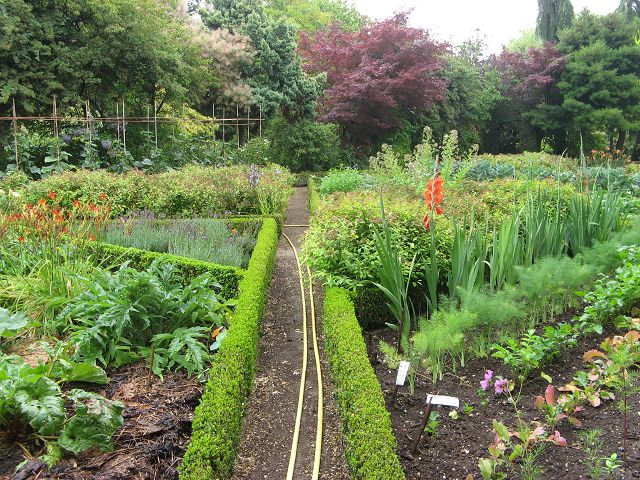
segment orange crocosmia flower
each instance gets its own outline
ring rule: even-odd
[[[91,241],[95,241],[96,239],[95,235],[91,234],[89,236],[89,240]]]
[[[46,206],[46,203],[47,205],[46,199],[41,199],[38,201],[38,205],[41,206]]]
[[[72,203],[73,207],[78,208],[81,206],[81,202],[80,201],[76,199],[77,200],[73,200]]]
[[[57,195],[55,191],[53,191],[51,192],[46,196],[50,199],[53,200],[55,199]]]
[[[25,241],[25,237],[24,236],[20,236],[16,239],[21,243],[23,243]]]
[[[104,192],[99,195],[99,200],[103,201],[107,200],[107,196]]]

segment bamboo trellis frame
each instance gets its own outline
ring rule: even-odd
[[[184,105],[182,111],[182,116],[158,116],[158,104],[154,101],[153,107],[153,117],[151,117],[151,105],[147,105],[147,116],[126,116],[125,111],[126,105],[124,100],[116,103],[116,116],[92,116],[90,108],[90,102],[87,100],[84,106],[85,116],[72,115],[66,116],[58,113],[57,99],[55,94],[52,99],[52,114],[39,116],[17,116],[15,97],[12,101],[11,116],[0,116],[0,122],[7,121],[12,122],[16,165],[19,168],[20,160],[18,139],[19,123],[34,122],[52,122],[52,127],[54,137],[59,140],[60,130],[65,123],[84,124],[90,138],[92,134],[92,126],[97,123],[104,124],[116,124],[118,142],[122,141],[125,154],[127,150],[126,141],[126,124],[146,124],[149,133],[153,123],[154,141],[156,148],[158,147],[158,124],[174,124],[182,122],[186,122],[215,125],[221,128],[223,147],[226,143],[226,127],[235,127],[237,139],[237,148],[241,147],[241,127],[246,127],[246,141],[250,141],[250,128],[257,127],[260,139],[262,135],[262,123],[264,119],[262,113],[262,105],[258,106],[259,114],[256,118],[251,116],[252,110],[251,105],[245,106],[247,113],[246,117],[240,117],[240,105],[236,105],[236,116],[227,118],[225,106],[222,106],[222,117],[216,117],[216,105],[212,104],[212,113],[211,117],[192,118],[185,115]],[[58,146],[57,151],[58,162],[60,158],[60,151]]]

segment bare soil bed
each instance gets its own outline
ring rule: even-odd
[[[193,412],[202,394],[202,387],[198,381],[191,379],[180,373],[171,373],[164,376],[164,380],[154,376],[151,380],[151,386],[147,388],[148,367],[144,364],[139,363],[108,371],[110,380],[109,385],[92,387],[82,384],[83,388],[92,390],[110,399],[119,400],[125,403],[123,428],[114,435],[115,450],[105,453],[95,449],[85,452],[76,458],[63,461],[50,470],[37,458],[42,452],[31,451],[34,457],[19,473],[15,473],[15,467],[24,459],[23,452],[16,442],[9,443],[4,439],[0,440],[0,479],[23,480],[133,480],[173,480],[178,478],[177,470],[190,437]]]
[[[509,427],[517,425],[514,410],[504,396],[495,396],[490,391],[488,405],[482,406],[477,391],[487,369],[492,369],[498,375],[509,377],[509,371],[497,358],[474,359],[456,372],[445,374],[443,380],[433,385],[430,377],[421,376],[417,379],[414,396],[409,394],[408,387],[400,389],[395,407],[391,410],[391,401],[396,372],[385,365],[379,347],[380,339],[395,345],[396,332],[387,329],[366,333],[370,359],[383,389],[387,406],[390,410],[394,432],[398,443],[400,459],[408,479],[430,479],[464,480],[468,478],[481,479],[477,463],[481,457],[489,457],[487,449],[493,440],[492,421],[496,419]],[[623,454],[622,415],[613,402],[604,402],[599,408],[586,407],[580,416],[583,426],[579,429],[563,421],[557,428],[568,441],[568,447],[551,445],[543,452],[538,462],[545,470],[540,478],[562,478],[568,480],[589,479],[584,452],[577,447],[578,436],[581,430],[598,428],[602,430],[606,456],[616,452],[621,459]],[[441,424],[435,438],[424,435],[415,458],[408,453],[423,416],[427,394],[449,395],[459,397],[461,406],[467,404],[474,406],[471,415],[461,414],[456,421],[448,416],[450,410],[442,407],[439,411]],[[555,385],[563,385],[571,381],[575,372],[584,369],[582,354],[592,348],[597,348],[603,338],[616,334],[612,329],[600,336],[584,339],[577,348],[565,352],[543,371],[552,377]],[[630,401],[628,445],[626,471],[617,473],[615,479],[640,479],[640,416],[640,396],[634,396]],[[543,394],[548,383],[535,372],[524,386],[519,407],[525,420],[537,420],[544,424],[543,413],[534,407],[534,397]]]

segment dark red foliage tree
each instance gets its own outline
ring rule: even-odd
[[[556,106],[562,104],[563,98],[558,86],[561,76],[565,69],[565,56],[551,43],[546,43],[543,47],[531,49],[526,53],[503,50],[501,54],[491,60],[502,75],[502,92],[518,120],[516,129],[520,138],[516,143],[522,148],[537,150],[542,140],[545,136],[559,153],[566,148],[566,136],[558,126],[559,118],[552,118]],[[494,115],[494,123],[502,121]],[[512,151],[510,147],[501,146],[506,151]]]
[[[436,75],[441,67],[441,56],[446,50],[447,46],[432,39],[427,31],[407,26],[408,13],[400,13],[387,20],[368,25],[356,32],[344,32],[338,25],[334,25],[313,35],[302,34],[299,49],[305,60],[305,68],[312,73],[326,73],[328,86],[318,104],[321,120],[340,124],[352,142],[362,145],[369,145],[401,124],[401,116],[415,110],[423,110],[444,98],[447,83]]]
[[[503,51],[495,60],[496,65],[501,74],[506,91],[504,92],[509,96],[518,98],[533,107],[545,102],[553,102],[557,94],[557,84],[565,67],[565,57],[556,47],[553,43],[546,43],[543,47],[530,49],[527,53]]]

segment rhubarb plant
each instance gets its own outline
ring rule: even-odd
[[[95,447],[105,451],[111,448],[111,437],[123,424],[122,412],[125,406],[121,403],[109,400],[97,394],[77,389],[63,391],[58,383],[48,376],[53,370],[50,365],[42,364],[34,367],[27,364],[21,357],[14,355],[0,355],[0,424],[15,438],[27,437],[45,446],[48,453],[41,458],[51,465],[60,460],[65,452],[76,454]]]

